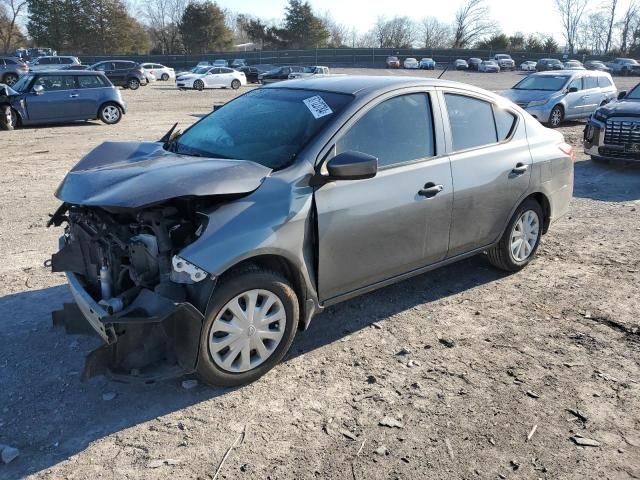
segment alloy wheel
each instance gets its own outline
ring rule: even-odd
[[[536,212],[532,210],[526,210],[515,223],[512,230],[509,244],[510,246],[509,250],[512,257],[516,262],[523,262],[527,260],[533,251],[539,238],[540,226],[540,221]]]
[[[18,80],[18,76],[13,74],[7,74],[4,79],[4,83],[9,86],[13,86]]]
[[[208,344],[210,356],[218,367],[228,372],[237,373],[247,372],[261,365],[274,353],[284,336],[286,325],[286,313],[283,303],[277,295],[271,291],[260,289],[254,289],[239,294],[225,304],[214,321],[210,330]]]
[[[562,119],[562,112],[559,107],[558,109],[557,107],[552,110],[551,115],[550,123],[553,127],[557,127],[561,125]]]
[[[120,110],[116,106],[112,105],[107,105],[109,106],[104,107],[102,112],[103,116],[107,123],[114,123],[118,121],[120,117]]]
[[[195,89],[201,91],[204,89],[204,85],[203,81],[199,80],[196,80],[193,85]]]

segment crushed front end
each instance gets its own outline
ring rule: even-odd
[[[50,225],[65,226],[60,242],[60,250],[51,257],[51,271],[66,274],[75,303],[65,304],[63,309],[53,313],[54,324],[64,326],[68,333],[77,334],[90,333],[98,335],[104,344],[88,355],[82,379],[105,373],[126,378],[133,372],[138,379],[149,381],[176,376],[195,371],[200,335],[207,303],[216,280],[206,272],[180,258],[178,252],[195,241],[206,227],[207,216],[198,213],[198,204],[193,199],[175,199],[156,206],[137,209],[107,208],[64,203],[51,218]]]

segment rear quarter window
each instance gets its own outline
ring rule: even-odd
[[[612,85],[612,83],[610,79],[606,77],[602,76],[601,76],[599,77],[598,78],[598,85],[600,88],[604,88],[611,87]]]
[[[83,75],[78,77],[78,81],[80,88],[102,88],[108,86],[103,77],[99,75]]]

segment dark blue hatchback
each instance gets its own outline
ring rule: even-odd
[[[88,71],[59,71],[33,72],[22,77],[11,87],[0,84],[0,129],[11,130],[19,125],[27,125],[61,123],[83,120],[99,119],[107,124],[115,124],[119,122],[126,111],[126,104],[123,100],[119,91],[102,72]]]

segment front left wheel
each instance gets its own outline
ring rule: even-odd
[[[515,272],[525,267],[534,257],[537,251],[542,234],[543,226],[543,212],[539,203],[532,199],[528,199],[520,205],[512,217],[498,244],[487,251],[487,255],[491,264],[498,268],[506,271]]]
[[[280,362],[289,349],[297,331],[299,318],[299,306],[296,294],[288,280],[278,273],[253,267],[230,274],[227,278],[223,278],[214,291],[210,304],[209,313],[204,323],[201,334],[197,374],[205,383],[215,386],[227,387],[241,385],[255,381]]]
[[[0,106],[0,129],[5,130],[13,130],[17,126],[18,120],[16,112],[8,105]]]

